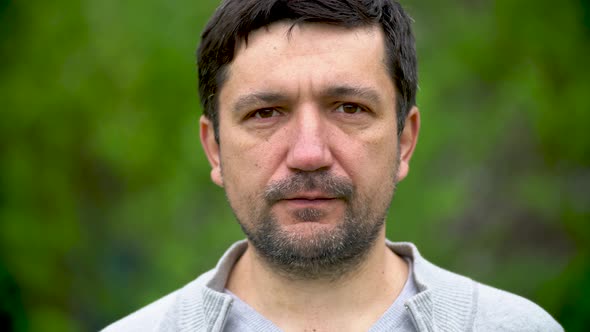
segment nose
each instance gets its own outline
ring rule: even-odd
[[[290,169],[310,172],[325,169],[330,167],[333,161],[333,157],[328,140],[329,136],[327,125],[321,114],[321,110],[314,107],[307,107],[296,111],[291,124],[290,133],[289,152],[287,158],[287,165]]]

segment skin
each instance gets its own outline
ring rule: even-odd
[[[279,22],[250,33],[247,45],[242,44],[229,68],[229,75],[219,94],[220,145],[215,142],[212,124],[206,117],[201,117],[201,141],[212,168],[211,175],[213,182],[224,188],[231,206],[239,221],[248,227],[256,227],[257,220],[250,218],[252,209],[259,209],[265,188],[272,182],[287,178],[294,173],[326,171],[350,181],[360,196],[372,198],[366,202],[374,211],[386,213],[397,182],[406,177],[419,130],[420,120],[417,107],[409,113],[402,136],[397,137],[395,87],[385,67],[383,33],[377,26],[349,29],[322,24],[306,23],[295,26],[288,36],[289,22]],[[397,297],[407,279],[408,269],[406,262],[385,247],[385,231],[384,227],[362,262],[336,280],[319,278],[311,279],[292,278],[276,271],[250,245],[233,269],[226,287],[284,331],[352,331],[367,330],[385,311]],[[271,210],[282,230],[304,244],[315,236],[329,234],[343,219],[348,202],[317,191],[303,191],[272,205]],[[297,212],[303,209],[321,210],[321,217],[311,222],[299,219]]]

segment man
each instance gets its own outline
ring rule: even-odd
[[[248,240],[233,245],[221,259],[217,267],[177,291],[108,327],[107,331],[503,331],[561,331],[561,327],[545,311],[529,301],[438,268],[422,258],[411,243],[389,243],[385,237],[385,217],[397,183],[407,176],[420,125],[420,116],[415,104],[417,82],[415,49],[409,19],[399,4],[386,0],[230,0],[224,1],[206,26],[198,53],[200,95],[205,113],[200,123],[202,145],[212,167],[211,180],[222,188]]]

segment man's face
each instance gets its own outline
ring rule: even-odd
[[[212,180],[224,188],[232,209],[258,255],[291,274],[312,277],[342,268],[360,260],[378,238],[384,237],[383,223],[397,182],[407,175],[407,164],[415,141],[399,146],[396,127],[395,88],[386,68],[383,33],[376,26],[352,29],[309,23],[298,25],[289,32],[290,24],[282,22],[254,31],[238,50],[229,68],[227,79],[219,93],[219,146],[214,142],[212,125],[206,117],[201,119],[201,138],[212,167]]]

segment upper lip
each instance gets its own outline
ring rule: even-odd
[[[288,200],[295,200],[299,199],[306,200],[314,200],[327,199],[331,199],[338,198],[333,195],[328,194],[319,192],[311,192],[307,193],[298,193],[290,195],[288,195],[283,199]]]

